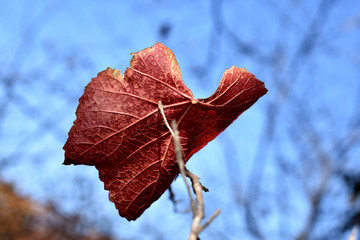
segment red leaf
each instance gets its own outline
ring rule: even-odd
[[[92,80],[85,89],[84,95],[80,99],[76,113],[77,117],[69,133],[69,137],[64,147],[65,153],[65,159],[64,164],[77,164],[94,165],[99,171],[100,179],[105,183],[105,189],[109,190],[109,199],[114,202],[121,216],[134,221],[156,200],[168,189],[178,172],[178,166],[176,162],[172,137],[165,125],[158,109],[158,101],[162,101],[165,114],[168,120],[175,119],[178,124],[185,161],[212,140],[237,118],[244,111],[248,108],[267,92],[263,82],[259,81],[245,69],[234,67],[226,70],[216,91],[212,96],[206,99],[194,99],[192,93],[183,83],[180,70],[174,55],[169,49],[158,42],[154,46],[133,54],[131,65],[123,76],[118,70],[109,68],[99,73],[97,77]]]

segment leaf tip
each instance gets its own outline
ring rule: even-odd
[[[118,78],[119,78],[121,74],[120,71],[121,70],[114,69],[113,73],[112,74],[113,77]]]
[[[245,68],[240,68],[233,65],[229,70],[234,71],[236,69],[237,69],[244,73],[251,73]]]
[[[105,70],[106,74],[110,75],[115,78],[119,80],[123,79],[124,76],[121,74],[120,70],[114,69],[113,69],[110,67],[109,67]]]

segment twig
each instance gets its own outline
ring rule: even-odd
[[[173,120],[172,123],[172,127],[174,135],[173,134],[174,145],[176,156],[177,162],[179,166],[180,174],[181,174],[186,185],[186,186],[190,200],[190,204],[191,206],[192,212],[196,211],[196,204],[194,200],[191,192],[190,187],[187,181],[185,176],[188,176],[187,172],[189,171],[185,168],[185,164],[183,160],[182,154],[182,150],[181,148],[179,134],[175,120]],[[194,185],[193,188],[194,190]]]
[[[167,126],[173,138],[176,157],[177,162],[179,166],[180,173],[182,176],[189,194],[190,201],[193,214],[193,221],[191,227],[191,231],[189,236],[189,240],[195,240],[199,239],[198,236],[220,213],[220,208],[201,226],[201,222],[204,217],[204,204],[203,200],[202,191],[208,192],[209,190],[201,184],[199,180],[200,178],[186,169],[185,164],[183,158],[183,154],[180,141],[179,133],[177,127],[176,121],[172,120],[171,124],[171,128],[166,118],[161,101],[158,102],[158,107],[162,116],[163,116],[165,125]],[[194,192],[196,196],[196,201],[194,201],[190,188],[185,176],[189,177],[192,183],[192,187]]]
[[[357,234],[358,226],[359,225],[355,225],[352,231],[351,235],[348,240],[355,240]]]
[[[208,189],[203,186],[200,182],[199,180],[200,178],[186,169],[186,173],[187,177],[189,177],[192,183],[192,186],[196,196],[196,202],[197,204],[194,211],[193,212],[193,221],[189,238],[189,240],[194,240],[198,239],[198,235],[221,213],[220,209],[217,210],[205,223],[206,224],[201,225],[201,222],[204,217],[204,204],[203,199],[202,192],[205,188],[208,192]]]
[[[175,195],[172,190],[171,185],[168,190],[169,190],[169,198],[170,200],[173,204],[174,211],[176,214],[177,210],[177,203],[175,199]]]
[[[173,137],[174,137],[174,133],[167,120],[163,109],[164,108],[161,101],[159,101],[158,104],[158,108],[164,120],[164,123],[170,132]]]
[[[179,166],[180,174],[181,174],[184,181],[188,192],[191,204],[192,211],[194,212],[195,204],[195,202],[192,196],[189,184],[188,183],[186,180],[185,165],[182,156],[182,152],[181,148],[180,141],[179,137],[176,138],[175,135],[174,131],[173,131],[168,122],[164,113],[163,106],[160,100],[158,103],[158,107],[162,116],[163,116],[164,122],[167,127],[169,130],[174,140],[175,149],[176,157],[177,162]],[[177,137],[179,135],[178,132],[176,133]],[[177,127],[176,130],[177,132]]]
[[[217,209],[213,214],[201,227],[199,231],[200,232],[202,232],[205,228],[209,226],[212,221],[220,214],[221,210],[219,209]]]

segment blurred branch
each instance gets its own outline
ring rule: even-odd
[[[351,235],[348,240],[356,240],[357,233],[358,227],[358,225],[354,226],[354,227],[352,231]]]
[[[309,239],[309,235],[311,234],[313,229],[315,226],[320,215],[320,209],[322,205],[322,201],[324,196],[326,192],[326,188],[328,183],[329,175],[330,174],[326,173],[322,180],[320,185],[316,191],[311,193],[310,200],[310,210],[308,215],[308,219],[305,222],[305,226],[299,235],[296,239],[299,240],[304,240]]]

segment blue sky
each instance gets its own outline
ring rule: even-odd
[[[218,208],[224,210],[204,234],[204,238],[211,236],[248,239],[255,239],[246,231],[242,209],[235,206],[233,183],[239,186],[241,197],[253,186],[248,181],[257,169],[264,174],[259,182],[266,183],[267,187],[261,197],[268,203],[257,208],[263,217],[261,225],[266,235],[279,237],[282,224],[281,215],[271,206],[277,204],[272,193],[278,191],[276,161],[278,155],[286,156],[288,162],[296,162],[299,156],[286,132],[303,116],[302,108],[316,116],[312,122],[322,135],[328,136],[323,143],[328,152],[336,151],[334,144],[335,139],[345,139],[351,124],[356,125],[358,113],[360,64],[359,54],[360,46],[359,22],[360,6],[355,0],[337,1],[328,12],[326,3],[320,11],[321,1],[164,1],[160,0],[146,1],[19,1],[0,2],[0,65],[1,77],[14,77],[11,94],[7,92],[5,80],[1,85],[0,92],[3,115],[1,122],[0,157],[11,162],[0,173],[0,177],[8,181],[15,181],[18,189],[38,200],[52,199],[69,212],[84,206],[77,201],[84,197],[98,208],[101,215],[112,220],[112,227],[119,235],[129,239],[155,239],[147,233],[152,229],[167,237],[176,232],[176,239],[184,239],[189,231],[191,214],[177,214],[172,212],[172,205],[166,194],[149,208],[139,220],[130,223],[119,217],[112,203],[110,203],[94,168],[83,166],[63,166],[63,145],[73,121],[79,98],[90,79],[109,66],[123,71],[128,67],[132,52],[137,52],[160,41],[174,52],[180,66],[185,84],[193,91],[195,97],[206,98],[215,91],[225,70],[233,65],[246,68],[264,82],[269,92],[230,126],[227,130],[189,160],[188,168],[201,177],[202,183],[211,190],[205,196],[207,218]],[[288,223],[290,238],[301,231],[308,207],[303,192],[289,191],[288,195],[291,212]],[[179,207],[184,210],[189,206],[183,182],[175,180],[174,187],[177,198],[182,200]],[[86,184],[81,187],[93,189],[90,196],[72,196],[79,186],[73,186],[74,179],[83,179]],[[353,148],[348,155],[343,169],[351,169],[358,164],[359,149]],[[298,57],[299,51],[306,46],[304,39],[314,39],[315,45],[307,57]],[[268,112],[272,110],[271,104],[278,104],[277,123],[269,126]],[[275,126],[274,144],[266,144],[267,131]],[[160,33],[161,26],[170,26],[168,36],[164,37]],[[344,192],[339,186],[339,205],[345,204]],[[291,91],[283,93],[280,88],[284,82]],[[171,223],[162,229],[158,227],[159,222]],[[285,184],[301,184],[292,179]],[[300,145],[307,141],[300,137]],[[316,20],[325,11],[325,16]],[[353,133],[359,133],[356,126]],[[229,218],[233,224],[229,227]],[[8,98],[12,94],[16,97]]]

